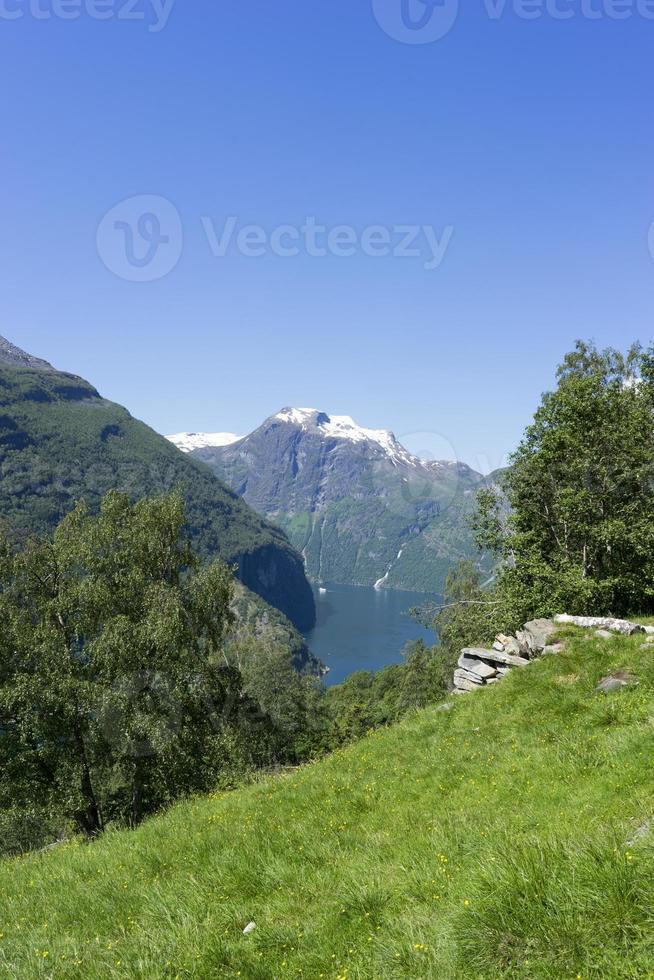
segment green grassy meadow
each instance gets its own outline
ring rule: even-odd
[[[591,633],[567,629],[567,650],[514,672],[500,685],[454,700],[449,711],[436,706],[305,767],[226,794],[185,802],[133,832],[112,832],[94,844],[74,843],[0,865],[0,976],[40,978],[204,977],[281,978],[389,978],[569,978],[573,980],[654,977],[654,833],[644,827],[654,816],[654,649],[640,650],[644,637],[599,640]],[[594,693],[597,681],[613,669],[631,670],[639,685],[609,696]],[[257,929],[245,936],[242,929],[253,919]]]

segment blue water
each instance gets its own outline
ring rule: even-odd
[[[326,585],[326,593],[314,588],[317,611],[317,625],[306,637],[310,650],[331,669],[324,679],[326,684],[331,685],[342,682],[350,673],[361,670],[375,671],[389,664],[401,662],[401,653],[406,643],[421,638],[430,646],[435,642],[435,634],[419,625],[409,614],[409,610],[436,598],[420,593],[339,585]]]

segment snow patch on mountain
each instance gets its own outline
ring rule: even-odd
[[[231,433],[222,432],[214,433],[205,433],[183,432],[166,436],[167,439],[179,448],[183,452],[188,453],[198,449],[228,446],[238,441],[244,437]]]
[[[309,408],[284,408],[273,417],[296,425],[308,425],[314,417],[321,414],[317,409]]]
[[[338,439],[356,443],[369,442],[377,444],[394,462],[419,463],[418,459],[408,452],[399,442],[390,430],[367,428],[359,425],[349,416],[329,415],[316,409],[306,408],[286,408],[275,414],[274,419],[300,426],[307,430],[314,430],[324,437]]]

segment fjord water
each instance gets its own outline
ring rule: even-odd
[[[349,674],[362,670],[376,671],[389,664],[401,662],[403,648],[407,642],[422,638],[430,646],[436,641],[434,631],[423,628],[410,614],[410,610],[438,598],[421,593],[341,585],[325,585],[322,590],[314,587],[317,615],[316,627],[305,636],[311,650],[330,670],[324,680],[329,686],[342,682]]]

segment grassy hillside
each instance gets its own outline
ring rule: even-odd
[[[640,650],[642,638],[604,640],[571,631],[567,651],[514,672],[499,686],[456,700],[450,710],[429,709],[306,768],[234,792],[183,804],[133,833],[115,833],[90,846],[72,845],[0,866],[0,973],[13,977],[112,977],[375,978],[634,978],[654,975],[654,834],[641,829],[654,817],[654,782],[650,776],[654,740],[654,648]],[[608,697],[594,692],[597,681],[614,667],[632,670],[639,685]],[[241,931],[251,919],[258,927],[248,936]]]
[[[193,542],[204,556],[220,557],[239,566],[239,577],[251,590],[284,613],[300,630],[311,628],[315,618],[313,595],[305,576],[301,557],[293,550],[284,534],[252,511],[238,496],[221,483],[204,465],[189,458],[123,408],[101,397],[91,385],[79,378],[52,370],[42,371],[2,366],[0,372],[0,508],[3,522],[14,535],[23,538],[32,533],[50,531],[81,497],[94,507],[109,489],[126,490],[133,498],[165,492],[180,486],[184,492]]]

